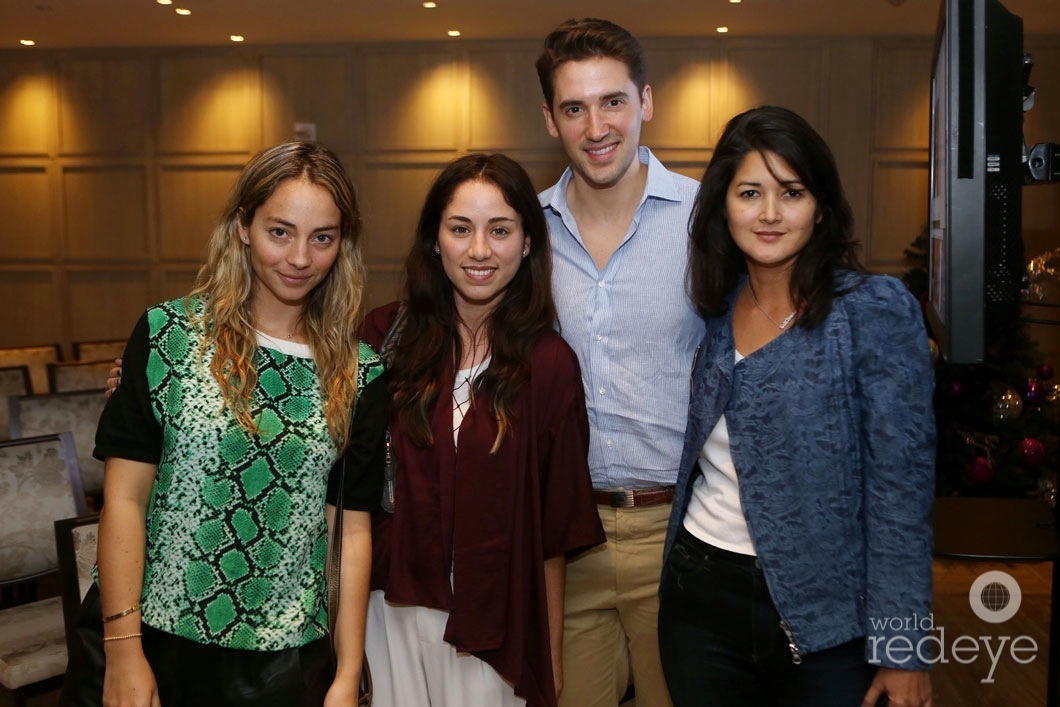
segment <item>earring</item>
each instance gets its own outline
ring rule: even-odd
[[[436,254],[440,254],[440,247],[438,243],[435,243],[434,247],[434,251]]]
[[[522,255],[524,258],[528,256],[530,250],[529,246],[525,246]]]

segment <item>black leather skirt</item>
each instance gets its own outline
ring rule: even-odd
[[[142,641],[145,655],[155,675],[161,704],[167,707],[320,707],[334,674],[329,643],[326,637],[300,647],[274,651],[249,651],[202,644],[142,625]],[[105,664],[102,637],[101,608],[97,586],[93,585],[81,607],[76,626],[76,640],[71,642],[69,661],[60,701],[63,707],[101,707]]]

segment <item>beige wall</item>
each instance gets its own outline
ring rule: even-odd
[[[241,165],[261,147],[292,137],[294,122],[315,122],[319,139],[337,151],[349,167],[363,206],[370,271],[369,302],[375,305],[397,295],[401,263],[424,191],[441,164],[469,150],[502,150],[521,160],[541,189],[559,176],[564,156],[542,126],[540,92],[532,66],[538,42],[459,42],[445,43],[75,52],[0,52],[0,213],[6,217],[0,244],[0,346],[60,341],[69,354],[71,341],[124,337],[146,304],[185,292],[193,279],[210,228]],[[834,147],[854,209],[867,263],[873,270],[901,273],[903,251],[926,223],[930,38],[720,40],[713,38],[645,41],[657,111],[642,138],[672,169],[699,177],[725,120],[737,111],[764,102],[786,105],[804,114]],[[1026,45],[1035,55],[1039,105],[1026,121],[1030,142],[1060,141],[1060,37],[1030,37]],[[1025,223],[1028,257],[1058,245],[1060,192],[1055,185],[1026,190]]]

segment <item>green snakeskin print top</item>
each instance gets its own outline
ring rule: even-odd
[[[261,432],[249,435],[223,407],[220,391],[208,369],[211,350],[203,361],[198,354],[198,333],[190,328],[183,298],[150,308],[130,341],[121,387],[107,404],[97,437],[96,455],[136,458],[138,453],[124,454],[121,441],[138,420],[147,450],[157,445],[157,475],[147,511],[147,545],[143,592],[143,621],[152,627],[199,642],[240,649],[275,650],[297,646],[326,635],[327,619],[324,568],[327,542],[325,502],[328,479],[338,456],[326,426],[314,360],[259,345],[255,361],[260,380],[252,398],[252,412]],[[383,367],[371,348],[362,343],[359,354],[358,391],[379,375]]]

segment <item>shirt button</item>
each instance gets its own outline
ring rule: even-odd
[[[604,388],[600,388],[599,391],[599,393],[601,396],[606,395],[606,391]]]
[[[595,338],[598,342],[602,340],[602,335],[597,334]]]
[[[602,288],[605,286],[605,282],[601,280],[602,281],[598,281],[598,287]]]
[[[606,441],[606,445],[609,449],[610,448],[613,446],[613,440],[609,439],[607,439]]]

